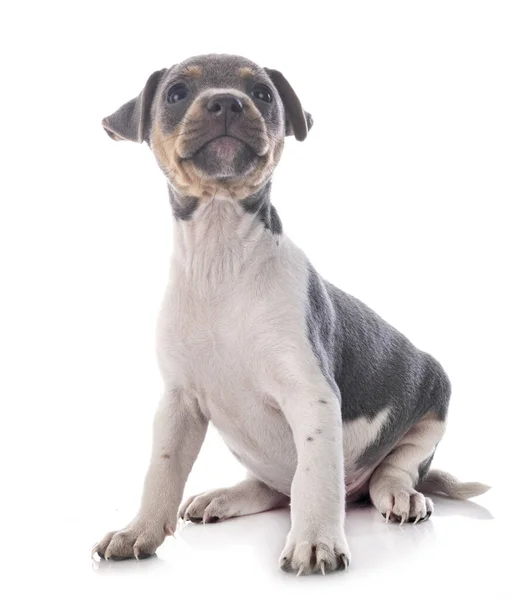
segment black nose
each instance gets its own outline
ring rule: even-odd
[[[217,94],[212,96],[207,103],[207,110],[216,115],[220,115],[231,112],[236,113],[241,113],[243,110],[243,105],[241,100],[232,94],[225,93],[223,94]]]

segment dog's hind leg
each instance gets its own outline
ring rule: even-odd
[[[375,470],[370,478],[369,493],[373,504],[387,520],[391,518],[402,522],[416,522],[428,519],[433,511],[433,503],[415,488],[428,469],[435,449],[445,430],[445,422],[441,420],[433,413],[429,413],[411,428],[388,455],[383,460]]]
[[[211,523],[233,517],[247,515],[262,512],[276,508],[287,506],[290,502],[289,497],[271,488],[256,478],[251,477],[229,488],[221,488],[190,497],[181,507],[179,513],[180,518],[197,523]]]

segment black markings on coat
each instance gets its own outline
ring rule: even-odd
[[[259,220],[263,223],[264,227],[276,235],[280,235],[282,232],[282,224],[278,214],[275,208],[271,203],[270,198],[270,189],[271,185],[269,181],[255,194],[246,198],[240,202],[241,206],[249,213],[258,215]]]
[[[343,422],[349,422],[362,417],[372,420],[386,408],[389,414],[376,440],[365,451],[358,461],[358,466],[366,466],[382,459],[411,427],[428,413],[441,420],[445,420],[450,394],[450,383],[442,368],[436,360],[425,352],[419,350],[403,335],[387,323],[362,302],[340,290],[325,280],[309,264],[308,281],[308,305],[306,311],[307,333],[311,347],[325,378],[340,401]],[[318,403],[327,404],[327,400],[319,399]]]
[[[174,216],[178,220],[182,220],[186,221],[190,219],[197,208],[199,201],[197,197],[184,197],[177,194],[169,187],[169,197]]]
[[[309,436],[305,439],[310,442],[314,440],[314,438],[310,436]]]

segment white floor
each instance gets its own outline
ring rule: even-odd
[[[512,598],[512,536],[510,524],[512,311],[510,210],[511,200],[512,79],[510,75],[512,2],[437,1],[311,2],[264,2],[221,5],[200,0],[190,2],[29,2],[2,3],[2,73],[6,91],[2,95],[2,173],[0,177],[0,464],[0,600],[196,599],[202,596],[236,600],[287,598],[485,600]],[[284,72],[316,123],[303,145],[289,138],[273,186],[273,199],[287,232],[328,280],[360,299],[442,363],[454,384],[447,430],[433,463],[465,480],[481,480],[494,488],[473,503],[438,499],[432,520],[416,526],[388,524],[371,507],[349,510],[347,526],[353,561],[347,573],[298,578],[280,571],[277,564],[290,521],[286,509],[205,526],[188,524],[164,543],[156,557],[140,562],[92,562],[89,551],[104,532],[124,526],[135,513],[151,446],[151,424],[162,386],[154,350],[154,327],[168,272],[173,223],[164,179],[147,147],[110,141],[100,125],[102,118],[139,93],[150,72],[204,52],[233,52]],[[214,432],[210,432],[187,484],[187,494],[232,484],[245,474]]]
[[[480,504],[439,499],[436,505],[436,516],[429,522],[415,526],[388,525],[372,507],[355,508],[348,513],[348,533],[352,548],[353,560],[349,572],[296,578],[277,569],[277,561],[289,524],[288,510],[281,510],[210,525],[185,524],[174,539],[167,540],[157,557],[141,563],[92,562],[90,577],[84,583],[95,597],[101,597],[113,588],[120,594],[136,597],[138,592],[167,594],[178,588],[180,592],[194,597],[202,593],[221,593],[231,597],[264,597],[269,594],[291,594],[309,599],[312,593],[320,593],[329,597],[346,597],[350,593],[365,598],[375,594],[379,597],[413,597],[452,598],[456,595],[463,597],[512,597],[505,583],[505,572],[500,564],[506,549],[500,541],[500,523],[484,505],[493,506],[490,494],[487,502]],[[84,578],[76,564],[77,577]]]
[[[460,502],[438,498],[434,515],[429,522],[416,525],[387,524],[371,506],[349,508],[347,528],[353,557],[349,572],[298,578],[280,571],[277,564],[289,523],[289,510],[279,510],[208,525],[181,524],[174,539],[168,537],[156,556],[143,561],[107,562],[90,559],[90,549],[97,538],[107,530],[121,526],[129,519],[137,498],[138,476],[144,461],[135,464],[133,477],[117,479],[116,459],[92,458],[82,486],[73,477],[60,479],[60,486],[34,490],[33,496],[20,502],[17,516],[5,515],[3,531],[4,573],[1,584],[9,593],[2,598],[21,598],[50,597],[55,599],[152,598],[218,596],[225,598],[273,598],[280,595],[311,599],[312,594],[321,594],[323,598],[487,598],[510,598],[509,565],[511,557],[504,490],[495,488],[475,502]],[[198,482],[211,480],[227,472],[233,477],[238,468],[233,462],[215,474],[211,466],[212,452],[219,442],[216,435],[207,437],[206,449],[190,482],[194,491],[199,491]],[[24,501],[38,505],[38,516],[30,523],[31,516],[24,508]],[[26,520],[20,530],[15,521],[23,513]],[[88,487],[95,478],[100,486],[92,490]],[[30,538],[19,535],[28,526]],[[78,497],[83,502],[72,506]]]

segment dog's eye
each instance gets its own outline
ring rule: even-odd
[[[262,84],[258,84],[254,86],[252,92],[252,96],[257,99],[269,103],[272,101],[272,95],[270,89],[266,85]]]
[[[167,101],[170,103],[175,103],[180,101],[187,97],[189,92],[188,88],[183,83],[179,83],[174,85],[168,90],[167,97]]]

